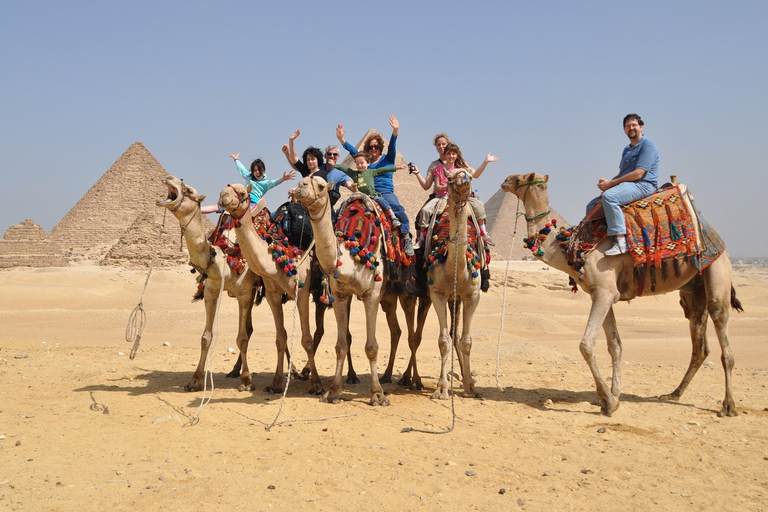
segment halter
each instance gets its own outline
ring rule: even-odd
[[[522,200],[524,204],[528,193],[531,190],[527,187],[538,184],[546,184],[546,180],[535,180],[528,182],[524,183],[515,185],[515,191],[520,189],[526,187]],[[525,217],[525,219],[529,224],[537,220],[550,214],[551,210],[542,213],[529,218],[530,217]]]
[[[312,190],[314,194],[315,198],[312,202],[305,206],[307,209],[308,214],[311,221],[317,221],[321,220],[330,205],[330,198],[326,203],[319,215],[315,218],[313,218],[311,213],[308,208],[310,207],[320,200],[320,196],[318,194],[316,190],[316,184],[314,179],[311,180],[312,186]]]
[[[233,185],[229,184],[228,183],[227,188],[232,188],[236,196],[239,200],[238,204],[234,211],[240,208],[243,203],[246,203],[246,207],[240,215],[236,217],[232,215],[234,223],[236,227],[240,227],[242,219],[250,206],[250,196],[246,192],[245,198],[241,199],[238,192]]]

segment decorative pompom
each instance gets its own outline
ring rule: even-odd
[[[300,288],[303,288],[305,285],[305,283],[300,281],[298,284],[299,289]]]
[[[382,281],[382,278],[380,274],[376,274],[375,279],[376,282],[378,282]]]

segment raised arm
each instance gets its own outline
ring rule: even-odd
[[[387,154],[385,156],[386,161],[393,165],[394,165],[396,160],[397,154],[396,144],[399,131],[399,122],[395,116],[391,115],[389,119],[390,125],[393,129],[392,133],[387,150]]]
[[[426,179],[422,177],[419,170],[417,166],[414,165],[414,170],[410,173],[415,175],[420,184],[424,190],[429,190],[433,183],[434,179],[434,175],[428,171]]]
[[[345,140],[344,136],[346,132],[344,125],[340,123],[337,127],[336,131],[336,135],[339,142],[344,148],[346,150],[353,156],[357,154],[357,149],[352,145]]]
[[[498,157],[489,153],[486,157],[482,164],[472,173],[472,178],[475,179],[480,177],[484,171],[489,162],[498,162]]]
[[[296,130],[289,138],[288,147],[289,152],[287,156],[288,156],[289,161],[292,165],[296,163],[299,159],[297,154],[295,150],[294,143],[295,139],[299,137],[300,133],[300,130]]]

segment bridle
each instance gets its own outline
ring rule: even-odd
[[[312,190],[315,197],[313,201],[307,205],[305,207],[311,221],[318,221],[322,219],[325,214],[326,210],[330,207],[330,197],[324,206],[322,210],[317,217],[313,217],[310,209],[316,202],[320,200],[319,194],[317,193],[315,180],[311,178]]]
[[[236,217],[234,215],[230,214],[232,216],[234,223],[236,227],[240,227],[242,219],[248,210],[250,206],[250,197],[248,193],[245,194],[245,198],[241,198],[237,190],[233,185],[229,184],[228,183],[227,187],[232,189],[239,201],[237,207],[232,211],[235,212],[240,208],[243,203],[246,203],[246,207],[240,215]]]
[[[535,180],[528,182],[524,183],[515,185],[515,192],[520,189],[525,187],[526,189],[522,199],[522,200],[525,205],[525,200],[530,189],[529,187],[533,185],[540,184],[546,184],[546,180]],[[529,218],[530,217],[525,217],[525,219],[528,223],[532,223],[539,219],[548,215],[551,213],[551,209],[547,211],[542,213]]]

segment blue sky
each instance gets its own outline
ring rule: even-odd
[[[645,133],[661,150],[661,179],[676,173],[695,195],[697,205],[725,241],[732,256],[768,256],[766,237],[749,235],[763,220],[768,182],[761,154],[768,110],[768,2],[661,1],[435,2],[202,2],[198,1],[48,2],[4,1],[0,23],[0,232],[29,217],[49,231],[132,143],[140,140],[170,173],[177,175],[213,199],[226,184],[239,178],[227,154],[239,151],[244,162],[260,156],[274,179],[287,167],[280,148],[295,128],[303,131],[297,147],[324,146],[335,141],[334,126],[343,121],[354,143],[371,127],[389,134],[388,116],[395,113],[401,124],[398,151],[424,169],[436,155],[430,141],[436,132],[448,132],[472,165],[478,165],[489,151],[500,157],[474,185],[486,200],[509,174],[534,171],[549,174],[551,205],[571,222],[579,222],[585,204],[597,194],[597,179],[615,175],[622,148],[628,143],[620,122],[625,113],[637,112],[646,120]],[[276,205],[284,199],[284,191],[276,190],[266,197]]]

